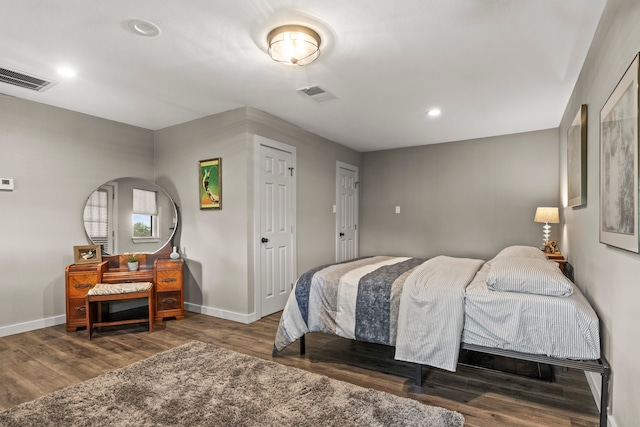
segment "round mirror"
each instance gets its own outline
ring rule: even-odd
[[[93,244],[101,246],[103,255],[111,255],[130,253],[155,253],[171,242],[177,226],[178,217],[176,206],[166,191],[154,183],[140,178],[125,177],[113,180],[102,185],[89,195],[84,209],[83,218],[86,234]]]

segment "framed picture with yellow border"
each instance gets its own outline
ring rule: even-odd
[[[199,161],[199,189],[200,209],[216,209],[218,210],[222,208],[222,199],[221,195],[222,191],[221,172],[221,157]]]

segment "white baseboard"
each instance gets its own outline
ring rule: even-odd
[[[256,313],[244,314],[234,312],[210,307],[193,304],[185,302],[185,310],[203,314],[228,320],[236,321],[237,322],[247,324],[254,322],[260,319],[260,318]]]
[[[600,411],[601,389],[601,382],[602,378],[600,374],[594,372],[584,371],[585,376],[598,409]],[[607,413],[607,425],[610,427],[618,427],[612,415]]]
[[[51,326],[62,324],[66,323],[66,316],[64,315],[57,316],[41,319],[17,324],[0,327],[0,337],[2,337],[35,330]]]
[[[17,324],[0,327],[0,337],[3,337],[16,334],[35,330],[56,325],[65,324],[66,320],[65,314],[36,320]],[[244,314],[203,306],[185,302],[185,309],[191,311],[211,316],[246,324],[254,322],[261,318],[256,313]]]

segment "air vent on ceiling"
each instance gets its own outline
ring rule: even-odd
[[[36,91],[42,92],[57,84],[57,82],[49,80],[36,76],[0,67],[0,82],[9,84]]]
[[[334,95],[327,91],[317,85],[299,89],[296,91],[301,94],[309,97],[315,101],[320,102],[331,100],[336,98]]]

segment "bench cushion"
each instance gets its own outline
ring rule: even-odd
[[[143,292],[149,290],[152,286],[152,282],[136,282],[134,283],[126,283],[106,284],[100,283],[96,284],[93,288],[88,291],[88,295],[105,295],[122,294],[138,292]]]

